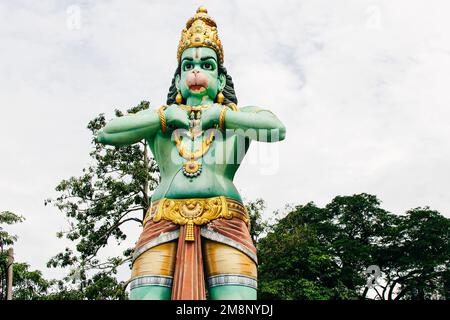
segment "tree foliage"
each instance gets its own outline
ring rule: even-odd
[[[30,266],[26,263],[13,263],[13,300],[30,300],[45,299],[48,291],[52,283],[44,278],[41,271],[37,270],[30,271],[29,268]]]
[[[123,289],[123,283],[119,283],[114,275],[109,272],[105,272],[101,271],[90,277],[85,282],[85,286],[82,291],[79,288],[71,286],[67,281],[61,280],[53,280],[48,294],[40,297],[40,299],[51,300],[123,300],[128,298]]]
[[[259,268],[260,298],[271,299],[367,299],[370,292],[375,299],[446,299],[449,295],[450,219],[428,208],[419,208],[410,210],[403,215],[392,214],[381,208],[379,200],[374,196],[365,193],[351,196],[338,196],[322,209],[313,203],[298,206],[270,228],[268,235],[259,241],[258,246],[260,264]],[[373,289],[367,287],[368,276],[365,272],[370,265],[377,265],[381,270],[381,275]]]
[[[3,252],[6,248],[6,246],[10,246],[14,244],[15,241],[17,241],[17,236],[13,235],[6,231],[2,225],[10,225],[22,222],[24,221],[24,217],[21,216],[9,211],[2,211],[4,212],[0,212],[0,250]]]
[[[245,204],[249,215],[250,221],[250,234],[254,243],[257,243],[261,237],[265,234],[269,225],[268,221],[264,220],[262,215],[266,208],[266,204],[264,200],[260,198],[249,202]]]
[[[380,299],[431,299],[448,297],[449,290],[450,250],[450,219],[444,217],[439,212],[426,208],[417,208],[407,211],[405,215],[396,217],[396,223],[389,229],[385,230],[386,234],[375,257],[382,268],[385,275],[385,284],[380,286],[382,290],[377,293]]]
[[[24,217],[21,216],[9,211],[0,212],[0,300],[5,300],[6,298],[7,275],[7,271],[10,265],[8,262],[8,254],[7,249],[14,244],[17,240],[17,236],[10,233],[4,229],[4,225],[10,225],[22,222],[24,221]]]
[[[68,248],[54,256],[48,263],[48,267],[68,267],[72,269],[66,280],[78,283],[78,288],[83,294],[85,298],[94,299],[99,298],[101,294],[96,295],[92,293],[95,287],[99,289],[104,284],[109,291],[110,297],[121,298],[112,287],[116,286],[113,275],[117,272],[117,267],[131,260],[131,249],[125,250],[122,255],[115,256],[102,261],[98,258],[100,250],[112,241],[119,244],[127,238],[122,228],[129,223],[142,224],[143,219],[150,200],[149,195],[159,181],[159,172],[155,161],[149,156],[147,142],[143,140],[130,146],[118,147],[105,146],[96,141],[97,132],[106,124],[105,116],[101,114],[89,123],[87,127],[91,132],[93,148],[90,154],[93,163],[82,170],[82,175],[63,180],[57,185],[56,190],[59,194],[56,199],[48,199],[44,202],[53,204],[69,219],[69,230],[57,234],[58,238],[64,237],[76,243],[75,249]],[[149,103],[144,101],[135,107],[126,111],[130,114],[149,108]],[[119,117],[123,116],[123,112],[116,110],[115,115]],[[62,287],[63,292],[71,293],[71,289]]]

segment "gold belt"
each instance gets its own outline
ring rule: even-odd
[[[203,225],[219,218],[231,219],[234,217],[241,219],[248,225],[249,219],[247,211],[245,207],[240,201],[222,196],[216,196],[218,197],[204,198],[174,199],[163,198],[152,203],[146,214],[143,224],[145,225],[147,221],[151,219],[156,223],[162,219],[167,220],[179,225],[187,225],[186,237],[185,241],[194,241],[194,234],[193,225]]]

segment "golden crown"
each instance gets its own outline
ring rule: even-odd
[[[177,54],[178,62],[180,63],[182,54],[185,49],[195,47],[208,47],[214,50],[217,54],[220,63],[223,63],[224,57],[223,47],[217,33],[217,26],[214,20],[209,16],[205,7],[199,7],[194,17],[191,18],[187,21],[186,26],[181,33],[181,38],[178,47]]]

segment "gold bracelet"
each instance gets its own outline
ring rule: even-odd
[[[228,108],[229,107],[224,106],[221,111],[220,113],[219,120],[219,128],[224,131],[225,129],[225,113],[227,112]]]
[[[165,133],[167,129],[166,119],[165,117],[164,110],[168,107],[166,106],[161,106],[158,110],[158,114],[159,114],[161,129],[162,133]]]
[[[235,111],[239,111],[239,110],[236,104],[234,103],[230,103],[226,105],[232,110]]]

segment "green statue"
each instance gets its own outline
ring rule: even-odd
[[[283,140],[285,136],[285,127],[273,113],[255,106],[237,107],[237,101],[232,80],[223,65],[224,56],[222,45],[218,37],[216,23],[202,6],[187,23],[178,46],[178,66],[170,87],[166,105],[154,110],[147,110],[112,120],[99,132],[98,142],[116,146],[129,145],[146,138],[160,170],[161,181],[151,197],[151,204],[143,223],[143,230],[134,250],[131,284],[131,299],[206,299],[206,290],[210,299],[257,299],[257,260],[256,249],[250,236],[248,213],[233,182],[233,178],[252,140],[271,142]]]

